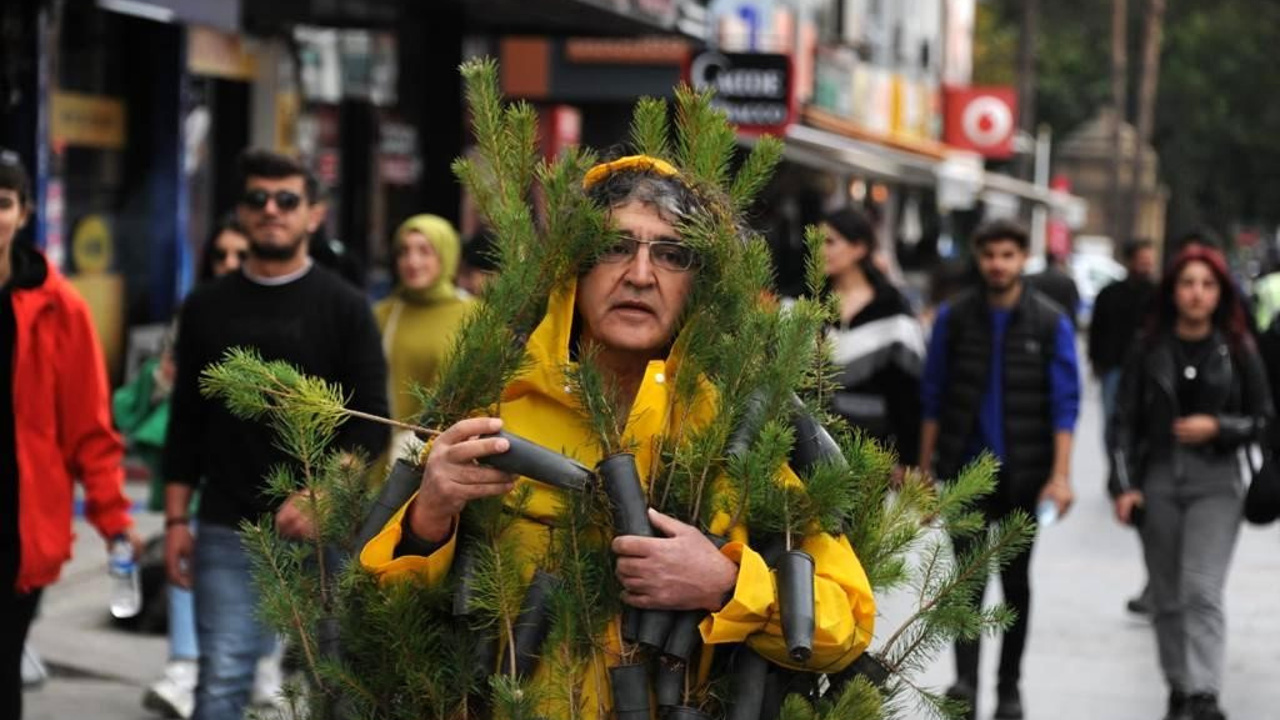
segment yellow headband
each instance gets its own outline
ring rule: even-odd
[[[634,155],[620,158],[611,162],[598,164],[590,169],[585,175],[583,181],[583,189],[588,190],[617,172],[624,171],[634,171],[638,172],[649,171],[665,177],[677,177],[679,173],[676,168],[664,160],[646,155]]]

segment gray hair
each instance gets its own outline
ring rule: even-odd
[[[591,198],[607,208],[614,208],[633,202],[653,207],[662,219],[673,224],[706,212],[705,204],[680,180],[650,171],[621,171],[608,176],[591,187],[588,192]]]

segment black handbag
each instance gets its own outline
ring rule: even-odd
[[[1267,525],[1280,518],[1280,468],[1277,468],[1273,454],[1268,448],[1262,448],[1261,461],[1256,469],[1251,457],[1249,464],[1252,471],[1252,479],[1245,495],[1243,513],[1246,520],[1250,523],[1258,525]]]

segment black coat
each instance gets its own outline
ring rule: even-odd
[[[1100,376],[1114,369],[1121,368],[1135,339],[1140,333],[1142,321],[1156,287],[1150,279],[1131,277],[1106,286],[1096,297],[1090,326],[1088,354],[1095,373]]]
[[[1115,469],[1108,483],[1113,496],[1130,489],[1141,489],[1146,472],[1153,460],[1166,455],[1177,468],[1179,452],[1191,452],[1222,456],[1234,453],[1241,445],[1263,440],[1274,414],[1269,386],[1259,353],[1250,343],[1233,351],[1221,334],[1215,333],[1209,354],[1199,367],[1203,383],[1201,397],[1208,405],[1204,412],[1217,417],[1220,434],[1210,442],[1197,446],[1178,445],[1172,435],[1172,423],[1181,416],[1177,390],[1179,368],[1175,359],[1174,338],[1166,334],[1152,341],[1136,344],[1125,365],[1112,429],[1113,465]]]

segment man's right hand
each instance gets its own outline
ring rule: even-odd
[[[1119,522],[1125,525],[1131,525],[1134,509],[1144,504],[1144,496],[1140,491],[1132,490],[1122,493],[1115,498],[1114,503],[1115,516]]]
[[[474,418],[461,421],[448,428],[435,439],[425,464],[418,496],[411,511],[410,521],[414,534],[427,541],[440,542],[448,536],[455,518],[469,501],[504,494],[514,487],[514,479],[510,474],[478,464],[475,460],[508,451],[510,443],[504,438],[479,437],[499,432],[503,422],[496,418]]]
[[[170,583],[184,589],[192,589],[192,571],[191,566],[194,542],[190,528],[185,524],[174,524],[166,530],[165,549],[166,575]]]

